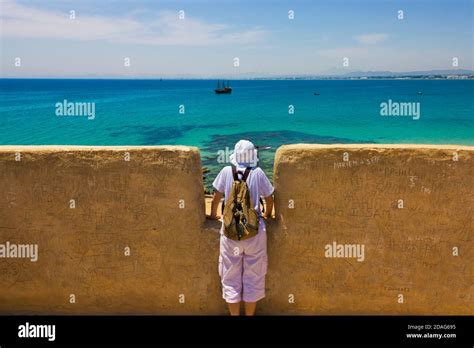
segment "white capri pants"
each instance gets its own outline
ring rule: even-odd
[[[223,233],[223,226],[221,230],[219,264],[218,268],[221,279],[223,296],[224,300],[228,303],[237,303],[243,300],[245,302],[256,302],[265,297],[265,278],[268,266],[266,226],[262,218],[259,224],[259,231],[256,236],[246,240],[238,241],[227,238]]]

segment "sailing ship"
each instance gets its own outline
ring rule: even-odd
[[[225,81],[222,81],[218,80],[217,87],[215,90],[215,93],[218,94],[229,94],[232,92],[232,88],[230,86],[228,81],[227,80],[227,85]]]

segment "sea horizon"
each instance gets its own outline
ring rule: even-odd
[[[474,0],[319,0],[226,0],[111,0],[0,0],[1,41],[0,60],[0,209],[0,313],[6,318],[5,343],[173,343],[226,342],[231,337],[223,315],[259,316],[273,328],[270,335],[246,333],[238,341],[257,343],[401,344],[438,342],[456,344],[473,343],[472,331],[467,330],[474,312],[472,254],[474,179]],[[176,327],[187,334],[176,336]],[[243,171],[240,176],[231,163]]]
[[[123,79],[45,78],[23,79],[1,78],[0,83],[0,145],[181,145],[196,146],[200,149],[203,166],[209,169],[205,184],[209,187],[209,181],[225,163],[218,163],[219,154],[230,154],[238,139],[248,139],[267,150],[260,152],[260,164],[271,178],[275,150],[281,145],[297,143],[346,144],[350,143],[474,145],[474,80],[385,79],[295,80],[288,79],[270,80],[231,80],[233,91],[228,95],[215,95],[216,79]],[[89,103],[94,105],[94,118],[85,116],[57,115],[56,104],[65,103]],[[406,103],[419,107],[419,115],[383,115],[381,104]]]

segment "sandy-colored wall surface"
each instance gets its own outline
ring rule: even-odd
[[[38,244],[38,261],[32,262],[26,258],[0,258],[0,313],[44,313],[223,314],[227,312],[221,298],[217,267],[219,222],[205,222],[201,166],[198,149],[187,147],[4,147],[0,148],[0,244]],[[268,226],[269,272],[267,278],[267,298],[260,303],[259,312],[265,314],[474,314],[473,282],[472,225],[474,188],[472,147],[349,145],[292,145],[278,149],[275,165],[276,220]],[[363,246],[363,257],[326,257],[326,246],[334,243]]]
[[[207,243],[218,242],[217,234],[204,236],[204,201],[200,157],[197,148],[179,147],[122,148],[0,147],[0,243],[38,244],[38,261],[32,262],[28,259],[0,258],[0,313],[147,313],[180,314],[218,311],[212,304],[222,305],[217,299],[208,302],[208,292],[219,297],[219,284],[209,257],[213,250]],[[21,153],[21,161],[16,161],[16,152]],[[75,200],[75,208],[70,208],[70,199]],[[71,293],[75,298],[75,303],[71,303]],[[217,249],[214,254],[217,261]]]
[[[271,235],[269,246],[271,272],[268,281],[270,306],[288,313],[358,314],[474,314],[474,282],[473,271],[474,257],[472,248],[474,184],[473,147],[437,147],[356,145],[350,146],[292,145],[279,148],[276,156],[275,179],[276,204],[280,225]],[[349,257],[331,258],[326,256],[326,245],[335,243],[365,246],[363,262]],[[288,303],[289,293],[294,295],[294,303]]]

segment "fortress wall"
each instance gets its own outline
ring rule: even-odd
[[[473,148],[448,146],[357,145],[291,145],[281,147],[277,152],[275,164],[276,208],[280,224],[273,232],[269,241],[270,269],[268,284],[270,301],[266,304],[282,313],[317,314],[474,314],[474,278],[473,271],[474,257],[472,248],[474,192]],[[326,245],[343,244],[364,246],[364,259],[351,257],[326,257]],[[294,295],[294,304],[288,303],[289,293]],[[349,246],[346,252],[338,255],[351,256]],[[459,256],[453,256],[453,248],[457,248]],[[403,303],[399,303],[399,295],[403,295]]]
[[[37,244],[40,253],[36,263],[28,259],[0,258],[0,313],[151,313],[174,314],[216,311],[207,301],[208,291],[219,297],[219,285],[208,261],[209,249],[201,250],[203,234],[204,202],[200,156],[197,148],[185,147],[47,147],[0,147],[0,243]],[[70,303],[70,294],[75,294],[75,304]],[[21,160],[16,162],[15,153],[21,153]],[[75,200],[75,208],[71,208],[71,199]],[[207,236],[216,243],[218,238]],[[222,306],[216,298],[213,303]],[[126,161],[127,152],[131,158]],[[128,247],[131,253],[126,257]]]
[[[197,148],[177,146],[161,147],[128,147],[2,146],[0,150],[0,243],[38,244],[38,260],[0,257],[0,313],[63,313],[202,314],[225,314],[226,309],[221,297],[217,268],[219,221],[204,221],[204,200],[200,159]],[[288,145],[278,149],[275,164],[275,190],[277,219],[268,226],[269,270],[267,278],[267,297],[259,306],[259,312],[265,314],[474,314],[473,283],[472,223],[474,190],[473,147],[372,145]],[[358,247],[365,252],[357,257],[326,257],[326,246],[334,244]],[[75,303],[70,303],[71,294],[75,294]],[[459,256],[453,256],[453,248],[457,248]]]

